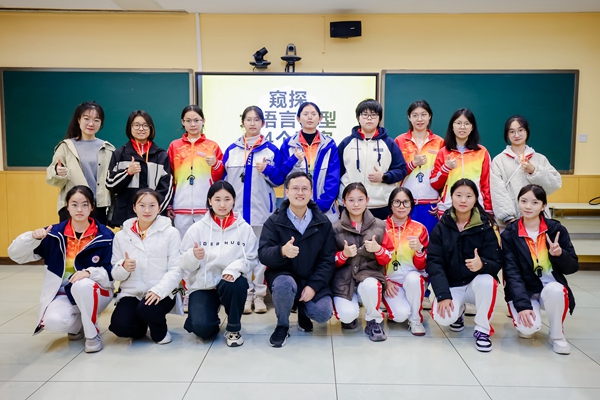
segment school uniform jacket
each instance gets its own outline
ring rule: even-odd
[[[239,213],[235,212],[230,218],[234,221],[221,226],[216,223],[211,213],[207,212],[201,220],[194,223],[185,234],[181,246],[181,266],[183,270],[188,271],[189,275],[186,279],[189,293],[199,290],[207,290],[214,289],[219,283],[224,275],[228,274],[237,279],[241,276],[245,276],[258,265],[257,251],[258,247],[258,241],[252,227],[246,223]],[[193,253],[195,243],[204,248],[206,254],[202,260],[198,260]]]
[[[179,249],[181,241],[179,231],[172,226],[171,221],[168,217],[158,216],[147,232],[144,241],[133,228],[137,218],[126,220],[121,231],[117,232],[114,239],[112,261],[113,267],[112,272],[114,280],[121,281],[116,301],[124,297],[134,297],[141,301],[149,291],[158,295],[161,300],[167,297],[173,298],[173,290],[177,288],[182,277],[182,271],[179,265],[180,257]],[[136,268],[133,272],[129,272],[124,269],[125,253],[132,259],[136,261]]]
[[[396,186],[395,184],[402,181],[407,174],[406,163],[398,146],[388,135],[385,128],[379,126],[378,133],[371,139],[365,140],[363,136],[359,131],[359,127],[355,126],[352,130],[352,134],[344,139],[338,147],[341,162],[340,171],[341,180],[339,191],[339,197],[348,183],[359,182],[364,183],[370,198],[368,208],[381,208],[387,206],[390,194]],[[383,183],[371,183],[368,179],[368,174],[375,172],[375,166],[383,172]]]
[[[474,209],[470,220],[461,233],[456,225],[453,208],[444,213],[440,221],[436,226],[430,236],[427,258],[427,271],[430,276],[430,281],[438,301],[452,299],[450,288],[464,286],[470,283],[477,275],[488,274],[498,281],[497,275],[502,266],[502,253],[496,232],[487,217],[479,214],[478,210]],[[476,247],[483,266],[478,272],[472,272],[466,267],[465,260],[474,258],[474,251]]]
[[[385,222],[373,216],[369,210],[365,210],[360,233],[353,225],[347,211],[343,212],[340,219],[333,224],[333,230],[335,235],[336,247],[338,251],[336,255],[336,267],[331,284],[333,295],[351,300],[355,292],[357,284],[370,277],[378,280],[385,289],[386,279],[384,272],[384,266],[389,262],[393,248],[390,242],[384,242],[385,234]],[[368,252],[364,246],[364,240],[371,240],[375,235],[377,243],[381,244],[381,249],[376,253]],[[357,255],[348,259],[343,255],[344,241],[351,245],[357,245]]]
[[[562,185],[562,179],[560,174],[549,162],[546,157],[527,146],[522,156],[529,161],[536,167],[532,174],[526,173],[521,167],[521,162],[520,157],[513,152],[509,145],[504,151],[493,158],[491,165],[491,174],[490,178],[492,202],[495,216],[500,222],[506,222],[520,217],[517,196],[521,188],[529,184],[536,184],[542,186],[548,195],[558,190]]]
[[[160,206],[160,212],[164,214],[173,194],[173,188],[170,164],[167,152],[160,148],[153,141],[150,147],[147,164],[145,153],[143,157],[138,154],[129,140],[125,145],[116,150],[113,154],[110,163],[106,186],[117,198],[113,216],[110,222],[115,226],[121,226],[125,220],[135,217],[133,206],[133,197],[140,188],[150,188],[155,190],[163,197]],[[131,163],[132,156],[141,166],[141,172],[130,176],[127,169]]]
[[[241,214],[246,222],[252,226],[262,226],[268,217],[272,214],[276,207],[276,198],[274,187],[281,185],[285,179],[280,169],[283,161],[279,149],[269,141],[262,142],[263,138],[260,138],[261,142],[248,150],[242,136],[228,147],[223,158],[225,169],[224,180],[232,184],[236,192],[235,210]],[[267,165],[263,173],[256,171],[256,164],[262,161],[266,159]]]
[[[206,202],[207,194],[210,187],[215,182],[222,179],[224,171],[222,160],[223,155],[218,145],[203,134],[194,142],[189,141],[188,133],[185,133],[182,138],[172,141],[168,149],[168,154],[173,181],[173,188],[174,192],[172,204],[174,214],[203,214],[207,213]],[[210,156],[216,153],[217,163],[211,168],[206,162],[206,155]]]
[[[426,272],[427,250],[429,243],[429,237],[427,229],[423,224],[408,217],[407,221],[401,226],[396,226],[390,215],[386,221],[386,235],[393,245],[390,260],[387,265],[386,272],[387,279],[399,284],[403,284],[406,276],[409,272],[415,271],[425,278],[428,276]],[[423,252],[417,252],[409,247],[409,237],[417,237],[419,241],[423,246]]]
[[[463,155],[457,149],[449,150],[444,146],[439,151],[435,161],[434,167],[431,173],[430,183],[433,188],[441,192],[440,202],[438,206],[438,212],[440,215],[452,205],[450,189],[455,182],[461,179],[470,179],[475,183],[479,191],[479,196],[478,200],[487,213],[493,213],[492,200],[490,192],[490,157],[486,148],[478,144],[480,150],[472,150],[466,149]],[[457,160],[457,168],[450,170],[444,165],[447,157],[453,158]]]
[[[57,202],[57,212],[67,205],[66,200],[66,193],[75,186],[80,185],[88,186],[77,150],[72,139],[65,139],[58,144],[55,148],[51,165],[47,169],[46,182],[51,185],[59,187],[60,190]],[[116,148],[110,143],[106,141],[99,150],[97,159],[98,163],[96,193],[96,207],[107,207],[111,205],[111,198],[110,193],[106,187],[106,178],[112,154]],[[66,177],[59,176],[56,172],[56,167],[59,159],[68,170]]]
[[[319,140],[316,156],[309,168],[309,161],[306,156],[303,160],[298,160],[294,153],[297,148],[302,148],[300,136],[301,131],[283,141],[281,148],[281,153],[283,160],[281,171],[284,178],[292,172],[299,171],[312,174],[313,186],[313,199],[319,208],[332,222],[339,219],[339,213],[334,203],[338,195],[340,179],[340,161],[336,144],[332,138],[317,131],[315,138]]]
[[[310,286],[316,293],[312,300],[316,301],[325,296],[331,296],[330,282],[335,266],[335,256],[336,250],[334,236],[331,223],[327,217],[321,213],[317,205],[311,200],[308,205],[312,212],[312,218],[303,235],[297,230],[287,215],[290,201],[286,199],[278,210],[270,216],[264,224],[260,240],[259,253],[260,262],[267,266],[265,276],[269,288],[272,292],[274,279],[282,275],[291,276],[297,284],[298,289],[297,294],[297,300],[306,286]],[[281,248],[293,237],[295,238],[294,245],[299,247],[299,254],[294,258],[287,258],[282,255]]]
[[[437,154],[444,145],[444,140],[439,136],[434,134],[429,130],[420,152],[411,130],[395,138],[395,143],[399,146],[407,166],[408,173],[400,185],[407,188],[411,191],[415,200],[416,204],[427,204],[436,203],[439,199],[439,192],[430,185],[430,178]],[[416,167],[414,164],[414,157],[418,154],[427,156],[427,162],[423,165]]]
[[[8,255],[14,261],[20,264],[44,259],[46,270],[39,302],[38,320],[34,335],[44,330],[41,322],[47,308],[59,291],[62,285],[66,266],[66,252],[67,240],[64,233],[68,220],[52,226],[45,239],[40,240],[34,239],[31,231],[23,233],[14,240],[8,249]],[[96,282],[101,290],[112,289],[111,258],[114,233],[109,229],[95,221],[98,231],[96,235],[74,258],[74,267],[76,271],[87,270],[90,274],[90,279]],[[74,304],[73,298],[69,296],[70,302]]]
[[[532,310],[530,299],[532,295],[541,293],[543,286],[542,282],[535,272],[535,267],[533,258],[526,241],[527,233],[520,219],[509,224],[501,235],[502,239],[502,249],[505,259],[503,276],[506,282],[505,293],[506,302],[512,301],[517,311]],[[578,259],[566,228],[556,220],[546,219],[542,215],[539,234],[547,235],[551,241],[555,241],[556,235],[560,232],[559,243],[563,253],[557,257],[548,254],[552,267],[552,275],[556,281],[564,286],[568,293],[568,300],[569,308],[571,315],[575,307],[575,300],[572,291],[569,287],[565,275],[577,272],[579,268]]]

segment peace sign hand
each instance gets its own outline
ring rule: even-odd
[[[556,237],[555,235],[555,240],[553,241],[550,240],[549,235],[546,235],[546,238],[549,245],[549,247],[548,251],[551,256],[557,257],[561,256],[562,252],[562,248],[560,246],[559,242],[559,238],[560,232],[557,232]]]

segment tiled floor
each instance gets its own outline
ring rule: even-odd
[[[221,334],[214,341],[204,342],[183,331],[183,317],[168,316],[174,341],[169,345],[159,346],[146,339],[134,342],[117,337],[107,331],[112,305],[101,315],[100,322],[105,349],[95,354],[83,353],[83,341],[69,342],[65,335],[46,333],[31,337],[37,315],[37,301],[44,273],[42,266],[0,266],[0,399],[103,399],[109,398],[138,399],[304,399],[367,399],[400,397],[410,399],[600,399],[600,272],[583,271],[569,277],[577,302],[576,312],[565,321],[565,333],[572,347],[571,356],[556,355],[547,343],[548,327],[544,327],[533,340],[519,339],[510,319],[505,314],[505,303],[499,299],[494,317],[493,351],[487,355],[476,351],[472,335],[472,318],[466,318],[467,329],[459,334],[440,327],[425,314],[426,337],[412,337],[405,324],[386,323],[387,342],[371,343],[361,330],[342,332],[340,323],[333,319],[327,324],[316,325],[314,333],[297,332],[293,316],[292,335],[283,349],[269,348],[268,339],[275,325],[275,317],[272,309],[265,315],[244,316],[242,320],[245,343],[241,348],[227,348]]]

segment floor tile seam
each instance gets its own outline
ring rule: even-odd
[[[413,386],[418,387],[425,386],[430,387],[428,386],[441,387],[481,387],[481,384],[441,384],[427,383],[426,385],[422,384],[400,383],[381,383],[339,383],[336,385],[357,386],[367,386],[371,385],[384,386]]]
[[[8,320],[1,324],[0,323],[0,327],[10,322],[28,312],[37,307],[38,307],[38,304],[37,304],[29,308]],[[0,303],[1,305],[1,301]]]
[[[589,355],[584,351],[581,349],[575,344],[569,341],[569,339],[566,340],[574,347],[582,353],[593,362],[596,364],[600,366],[600,362],[597,361]]]
[[[202,366],[206,359],[216,340],[219,337],[220,333],[219,331],[212,340],[209,347],[202,358],[202,359],[198,367],[186,389],[182,399],[185,399],[190,389],[197,377]]]

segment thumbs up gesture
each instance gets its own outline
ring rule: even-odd
[[[68,171],[67,167],[64,166],[61,160],[62,159],[58,159],[55,168],[57,176],[66,177],[68,173]]]
[[[548,251],[551,256],[558,257],[562,254],[562,249],[558,241],[559,239],[560,232],[557,232],[554,242],[553,240],[552,242],[547,234],[546,237],[549,247]]]
[[[479,249],[475,248],[474,253],[474,258],[465,260],[465,263],[468,269],[473,272],[478,272],[476,271],[482,270],[481,269],[483,265],[481,260],[478,254],[478,250]]]
[[[418,237],[414,236],[407,236],[408,240],[409,247],[410,249],[418,252],[419,251],[423,248],[423,246],[419,240]]]
[[[123,267],[126,271],[131,273],[132,272],[136,269],[136,262],[135,260],[130,258],[127,252],[125,252],[125,258],[122,265]]]
[[[305,154],[301,146],[300,147],[296,147],[294,151],[294,155],[299,161],[304,160],[305,156]]]
[[[446,167],[451,170],[457,167],[457,161],[450,155],[446,157],[445,164]]]
[[[413,162],[414,166],[419,166],[423,165],[427,163],[427,156],[425,155],[420,155],[418,154],[414,156]]]
[[[263,158],[262,162],[257,162],[256,164],[256,168],[258,172],[262,173],[266,169],[267,163],[266,157],[263,157]]]
[[[299,247],[295,246],[294,245],[295,238],[292,236],[290,240],[283,246],[282,247],[282,255],[287,258],[295,258],[299,253]]]
[[[348,245],[348,241],[344,240],[344,244],[343,255],[348,258],[353,257],[357,255],[357,247],[354,243],[353,245]]]
[[[374,167],[374,172],[369,173],[368,176],[368,180],[372,183],[378,183],[382,182],[383,174],[382,170],[379,167],[375,166]]]
[[[217,149],[216,147],[213,151],[213,154],[209,156],[207,155],[205,158],[207,164],[211,167],[213,167],[217,162],[216,151],[217,153]]]
[[[374,253],[378,252],[381,248],[380,244],[377,243],[376,239],[376,235],[373,235],[371,240],[365,240],[364,243],[365,249],[369,252]]]
[[[51,225],[46,228],[39,228],[32,232],[32,237],[37,240],[41,240],[45,238],[51,229],[52,227],[52,225]]]
[[[204,248],[199,246],[197,242],[194,242],[194,246],[193,251],[194,256],[199,260],[200,260],[204,259],[205,255],[205,250]]]
[[[128,168],[127,167],[127,171],[129,175],[133,175],[140,172],[141,170],[141,166],[139,162],[136,162],[134,156],[132,156],[130,164]]]

